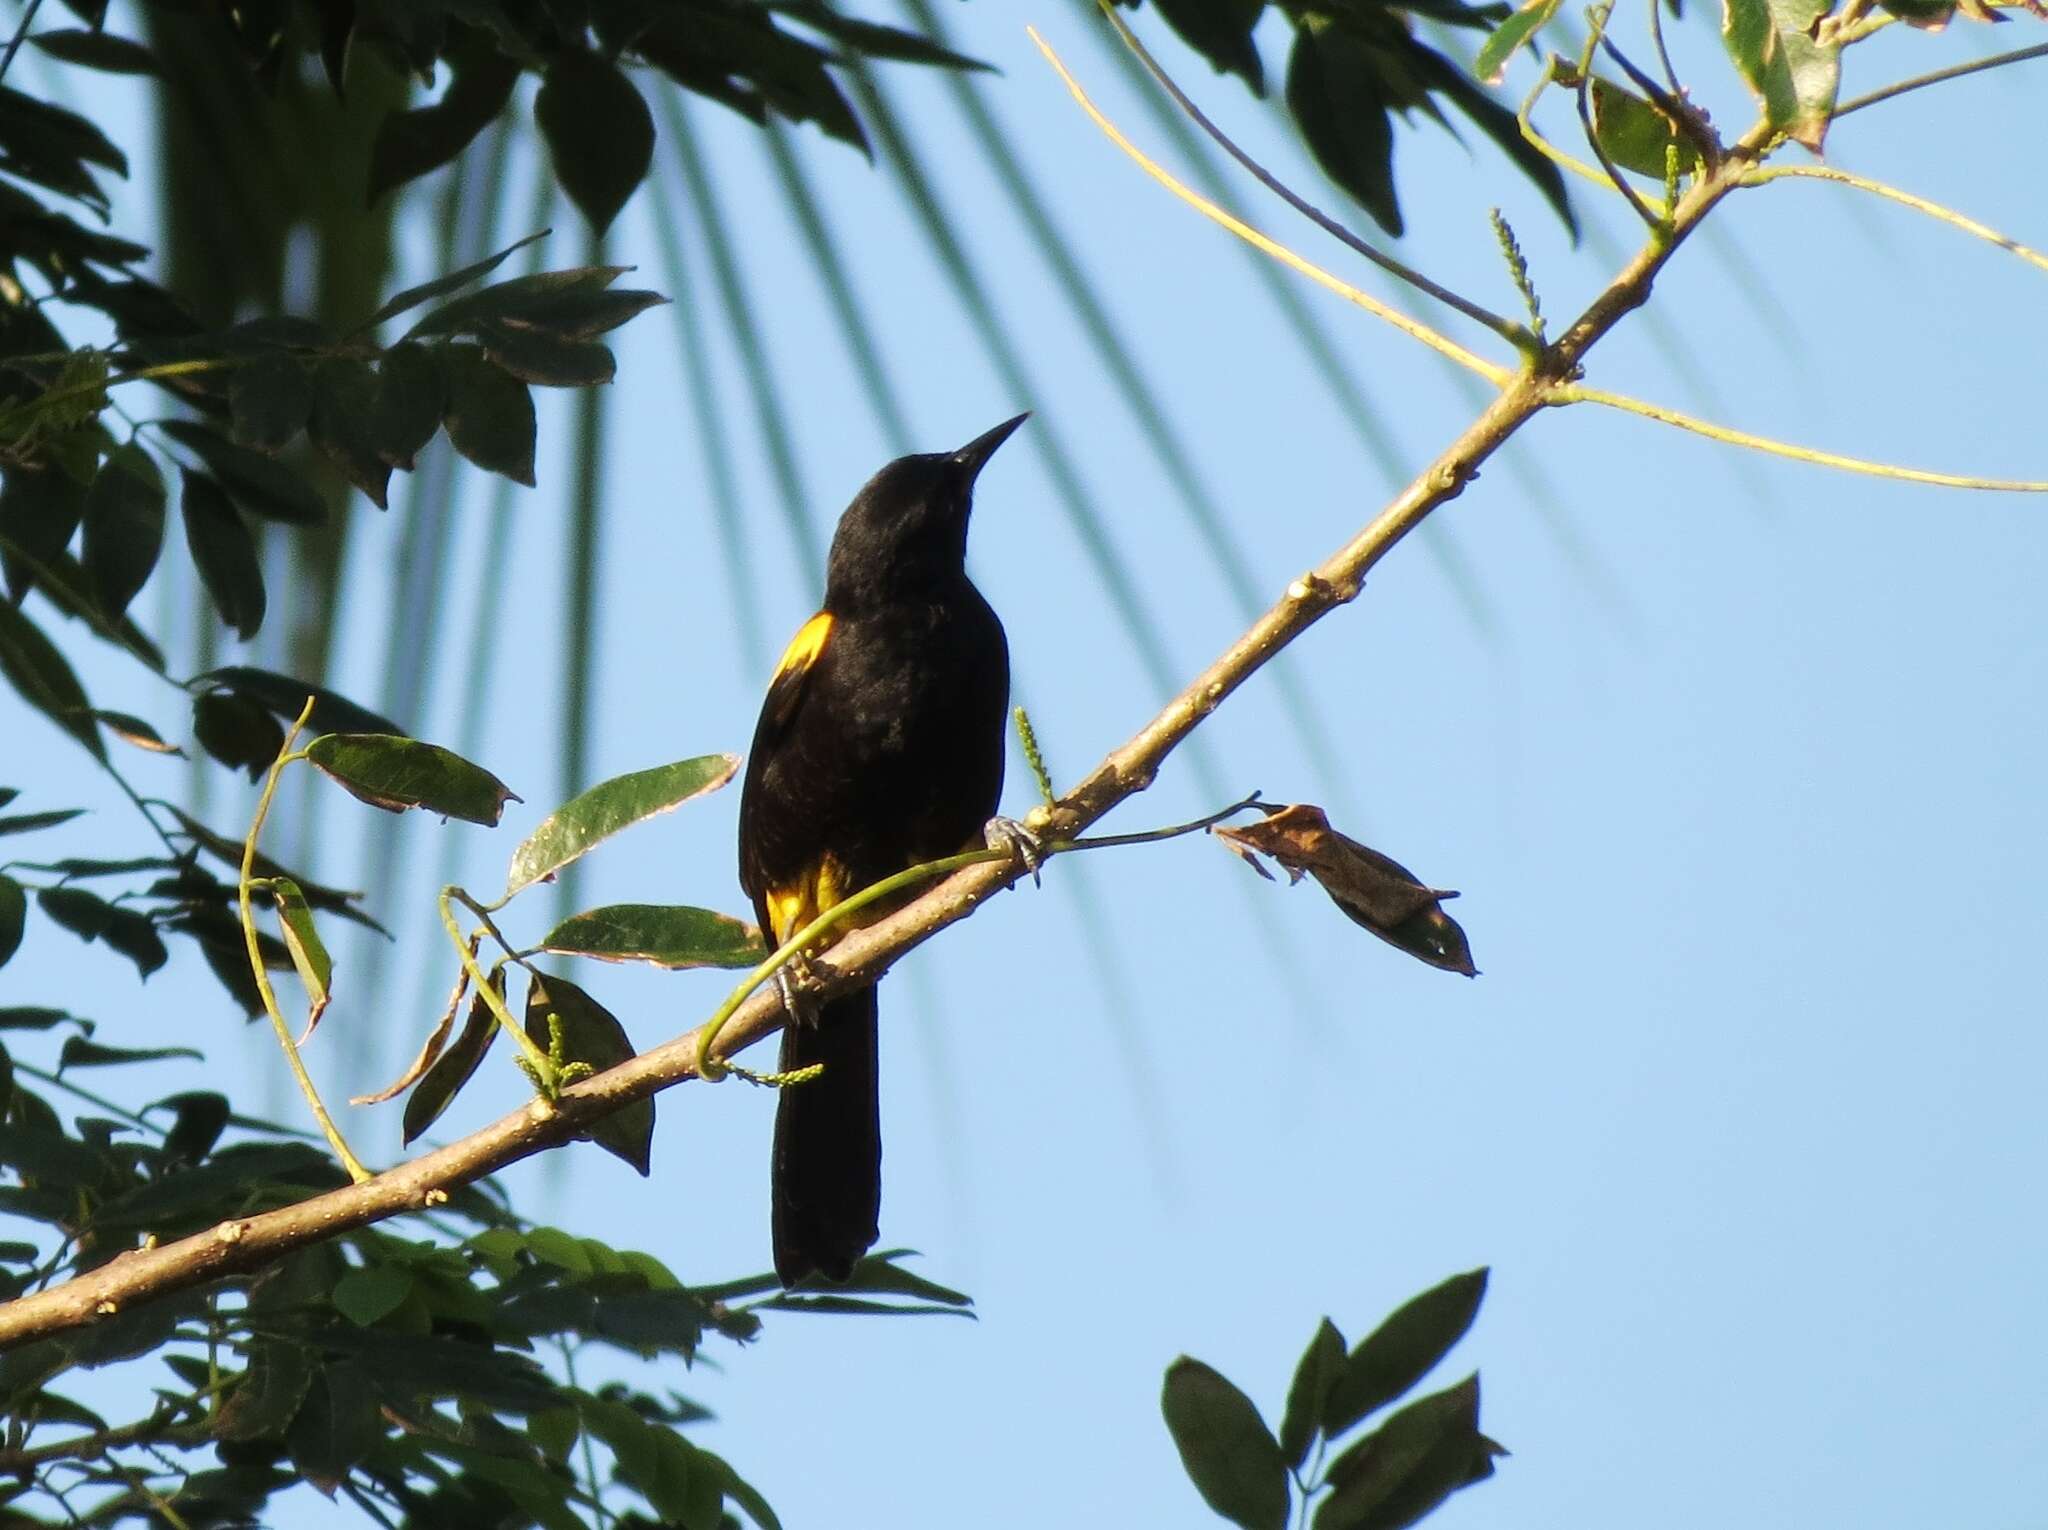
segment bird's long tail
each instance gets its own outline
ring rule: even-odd
[[[793,1022],[784,1029],[780,1065],[784,1071],[823,1064],[821,1077],[779,1091],[772,1164],[772,1222],[775,1269],[786,1287],[814,1274],[842,1282],[878,1237],[881,1153],[878,1092],[878,1015],[876,990],[873,986],[828,1001],[814,1023]]]

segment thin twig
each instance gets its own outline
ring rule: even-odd
[[[324,1105],[280,1009],[266,968],[253,915],[252,888],[256,847],[284,768],[301,755],[293,753],[293,744],[309,720],[317,702],[311,696],[287,734],[271,766],[250,827],[244,841],[238,884],[238,908],[248,957],[259,994],[297,1084],[307,1100],[321,1130],[353,1182],[360,1183],[371,1178],[371,1172],[356,1158]]]
[[[697,1033],[696,1074],[711,1082],[723,1076],[725,1065],[714,1049],[724,1025],[749,997],[791,961],[854,916],[904,890],[976,865],[1016,861],[1012,850],[993,848],[963,852],[914,866],[877,881],[833,905],[783,941],[737,985]],[[1230,806],[1190,822],[1133,834],[1075,839],[1045,839],[1037,848],[1039,862],[1070,852],[1155,842],[1199,832],[1256,804],[1259,794],[1255,792]]]
[[[1552,399],[1561,404],[1592,403],[1631,413],[1727,444],[1856,474],[1933,486],[1979,491],[2027,493],[2048,493],[2048,481],[2006,480],[1926,471],[1855,458],[1797,445],[1714,424],[1662,406],[1604,390],[1569,384],[1555,388]]]
[[[1747,172],[1743,184],[1754,187],[1789,178],[1824,180],[1850,186],[1912,209],[2005,250],[2044,271],[2048,271],[2048,256],[1945,206],[1881,182],[1824,165],[1794,164],[1759,167]]]
[[[1221,130],[1178,86],[1107,0],[1098,0],[1099,7],[1122,41],[1180,110],[1260,183],[1336,239],[1383,270],[1481,324],[1518,348],[1526,348],[1534,339],[1524,327],[1465,298],[1383,252],[1342,223],[1317,208],[1270,173]]]
[[[1664,0],[1648,0],[1649,28],[1659,60],[1671,93],[1675,96],[1684,94],[1666,47],[1661,21],[1661,7]]]
[[[1421,343],[1501,387],[1516,374],[1473,353],[1432,328],[1401,313],[1320,268],[1186,186],[1131,143],[1114,123],[1095,105],[1071,73],[1033,27],[1026,30],[1086,114],[1136,165],[1175,195],[1241,239],[1362,308]]]
[[[1649,209],[1610,157],[1599,139],[1591,116],[1590,97],[1592,56],[1604,38],[1605,24],[1611,12],[1611,4],[1592,6],[1587,13],[1591,28],[1579,66],[1575,96],[1577,109],[1586,139],[1610,182],[1655,235],[1661,236],[1665,222]]]
[[[1834,120],[1871,106],[1916,90],[1988,70],[2036,58],[2048,57],[2048,44],[2038,44],[1987,58],[1951,66],[1892,84],[1870,92],[1837,106],[1831,115]]]
[[[26,38],[43,0],[29,0],[20,23],[0,58],[0,80],[4,78]]]

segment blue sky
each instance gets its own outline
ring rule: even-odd
[[[2048,504],[1878,482],[1747,456],[1631,418],[1579,409],[1538,419],[1430,529],[1469,572],[1462,587],[1420,537],[1295,650],[1294,671],[1340,756],[1334,773],[1309,761],[1269,678],[1251,684],[1202,733],[1223,789],[1312,802],[1459,899],[1482,976],[1470,982],[1414,964],[1349,925],[1314,889],[1264,885],[1201,838],[1064,863],[919,953],[884,986],[885,1242],[923,1250],[922,1271],[975,1295],[979,1321],[772,1318],[759,1343],[672,1381],[720,1413],[705,1437],[764,1487],[789,1525],[1207,1523],[1157,1415],[1159,1374],[1183,1350],[1218,1365],[1276,1417],[1295,1356],[1325,1312],[1354,1338],[1406,1296],[1461,1268],[1494,1267],[1486,1310],[1440,1380],[1483,1370],[1486,1428],[1515,1454],[1432,1523],[1457,1527],[2038,1525],[2048,1486],[2039,1083],[2048,1071],[2040,998]],[[1043,411],[983,476],[971,566],[1009,626],[1017,677],[1062,782],[1135,730],[1160,701],[1054,500],[1033,436],[1048,424],[1074,452],[1179,674],[1193,674],[1243,625],[1124,405],[930,75],[888,74],[1044,393],[1002,388],[883,173],[806,132],[800,142],[885,334],[919,445],[950,448],[1024,406]],[[2037,270],[1913,214],[1803,182],[1743,194],[1671,268],[1652,308],[1595,352],[1590,381],[1810,444],[1949,470],[2044,478],[2038,399],[2048,323]],[[1136,138],[1159,146],[1076,4],[948,6],[961,46],[1003,68],[988,96],[1163,396],[1260,589],[1273,594],[1365,522],[1389,488],[1226,237],[1160,193],[1085,124],[1021,31],[1035,20]],[[770,654],[748,652],[719,556],[669,317],[656,311],[623,332],[610,433],[593,778],[747,742]],[[490,687],[482,759],[528,799],[498,832],[376,819],[410,847],[404,893],[374,896],[399,938],[383,1006],[342,992],[311,1056],[334,1096],[393,1072],[446,990],[448,961],[425,888],[446,846],[481,889],[550,804],[568,399],[545,409],[538,491],[513,494],[515,542],[489,673],[445,680],[417,731],[453,741],[465,685]],[[658,1255],[697,1281],[766,1267],[769,1096],[737,1084],[665,1094],[651,1181],[590,1149],[515,1175],[536,1214]],[[748,126],[695,106],[796,419],[795,443],[816,533],[888,454]],[[1829,162],[1950,202],[2031,246],[2048,246],[2048,214],[2026,169],[2040,130],[2040,64],[1876,107],[1841,124]],[[1485,216],[1504,206],[1556,324],[1596,291],[1633,235],[1627,210],[1580,197],[1599,231],[1574,251],[1527,183],[1428,126],[1401,138],[1406,258],[1497,309],[1514,303]],[[232,1021],[189,952],[144,987],[38,924],[0,994],[99,1014],[116,1041],[191,1041],[294,1108],[268,1036]],[[1444,366],[1357,311],[1304,286],[1306,302],[1411,470],[1454,435],[1474,405]],[[740,906],[730,792],[636,831],[588,861],[580,898]],[[711,326],[757,601],[773,645],[815,608],[778,511],[729,337]],[[1171,44],[1147,11],[1147,40],[1254,152],[1317,201],[1339,207],[1274,116]],[[600,970],[583,975],[646,1045],[691,1025],[723,980]],[[2029,39],[2021,26],[1890,38],[1853,56],[1850,90]],[[6,751],[26,809],[81,801],[76,755],[35,727]],[[351,886],[367,811],[335,799],[279,835]],[[66,633],[97,702],[178,724],[174,696]],[[1704,13],[1673,44],[1724,131],[1747,116]],[[351,610],[338,685],[374,705],[391,624],[368,598]],[[1219,805],[1180,756],[1112,828],[1169,823]],[[474,1125],[516,1104],[522,1081],[497,1063],[443,1124]],[[622,218],[614,249],[665,290],[644,190]],[[405,512],[360,520],[363,587],[382,587]],[[1257,221],[1356,280],[1355,262],[1263,201]],[[350,1116],[360,1153],[396,1158],[397,1107]],[[489,493],[466,494],[454,556],[478,557]],[[116,803],[96,803],[107,848],[132,838]],[[138,761],[147,790],[178,792],[179,768]],[[549,263],[575,262],[581,239],[560,219]]]

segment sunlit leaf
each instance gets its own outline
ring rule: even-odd
[[[759,932],[745,921],[697,907],[637,904],[610,905],[575,914],[557,924],[543,940],[540,948],[553,954],[588,957],[608,961],[639,961],[671,969],[703,967],[744,968],[759,964],[768,953]]]
[[[282,938],[308,996],[309,1014],[300,1045],[310,1038],[331,999],[332,961],[320,936],[307,900],[297,883],[288,878],[274,878],[269,888],[279,916]]]
[[[585,790],[543,821],[514,853],[507,879],[506,898],[535,882],[549,878],[597,844],[637,822],[665,812],[726,785],[737,771],[740,758],[731,754],[709,754],[616,777]]]
[[[396,813],[414,807],[487,826],[496,826],[508,801],[521,800],[490,772],[439,746],[393,735],[327,734],[306,746],[307,759],[361,801]]]
[[[1478,52],[1473,65],[1473,74],[1486,83],[1496,86],[1502,82],[1507,62],[1517,50],[1554,17],[1563,0],[1527,0],[1515,12],[1497,26]]]

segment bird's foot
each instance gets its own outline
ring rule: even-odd
[[[1035,886],[1041,886],[1040,869],[1044,860],[1043,843],[1039,836],[1019,821],[998,815],[989,819],[984,827],[984,841],[989,849],[1006,852],[1025,866],[1030,872]]]
[[[784,965],[775,972],[774,981],[786,1015],[792,1024],[811,1028],[818,1023],[822,1007],[813,989],[809,962],[801,951],[792,955]]]

